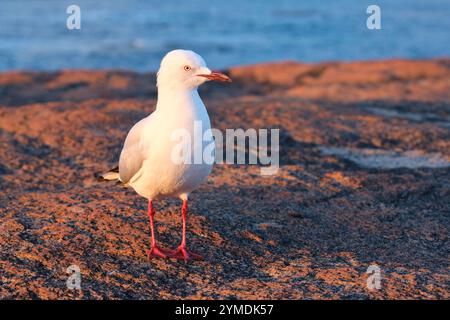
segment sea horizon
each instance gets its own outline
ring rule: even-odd
[[[281,0],[275,5],[269,1],[253,2],[243,2],[232,0],[225,3],[200,0],[177,4],[138,0],[123,1],[117,0],[101,3],[87,0],[75,1],[81,11],[81,30],[70,30],[66,28],[67,8],[74,1],[52,1],[34,0],[25,2],[20,0],[0,3],[0,71],[19,70],[53,71],[63,69],[118,69],[148,72],[157,70],[161,59],[168,51],[179,48],[194,50],[202,55],[212,67],[220,69],[251,64],[293,60],[305,63],[337,61],[363,61],[397,59],[415,59],[445,58],[450,56],[449,21],[450,3],[442,0],[433,0],[428,2],[399,0],[394,3],[378,1],[382,17],[381,30],[369,30],[366,25],[368,1],[325,1],[318,3],[302,3],[292,0]]]

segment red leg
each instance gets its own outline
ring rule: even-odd
[[[169,255],[171,257],[178,259],[183,259],[187,261],[191,259],[196,260],[202,260],[203,258],[202,256],[187,250],[186,245],[186,225],[187,215],[188,205],[187,200],[183,200],[182,211],[182,241],[180,245],[176,250],[176,251]]]
[[[148,205],[148,214],[150,222],[151,240],[151,246],[150,250],[147,250],[147,254],[149,259],[156,258],[154,257],[161,258],[166,258],[171,252],[171,251],[160,248],[157,246],[156,241],[154,229],[154,218],[155,210],[153,209],[152,202],[153,201],[149,200]]]

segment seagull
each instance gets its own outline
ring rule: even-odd
[[[202,256],[187,249],[186,238],[186,230],[189,194],[199,186],[208,176],[212,169],[212,163],[204,161],[174,161],[174,148],[179,147],[180,142],[174,139],[174,133],[180,130],[194,138],[196,123],[201,125],[202,133],[211,129],[210,119],[205,106],[197,90],[199,86],[208,81],[231,82],[230,78],[223,73],[211,71],[201,56],[192,51],[177,49],[166,54],[162,60],[157,75],[157,83],[158,97],[155,111],[135,124],[128,133],[120,155],[118,167],[100,175],[105,180],[113,180],[132,188],[141,196],[148,200],[148,210],[151,238],[151,245],[147,253],[149,259],[156,258],[171,258],[187,260],[202,260]],[[182,202],[182,238],[181,243],[176,250],[168,250],[158,246],[155,235],[153,201],[161,198],[179,198]],[[202,155],[207,147],[214,149],[214,140],[212,136],[202,135],[202,142],[194,141],[187,158],[199,151]]]

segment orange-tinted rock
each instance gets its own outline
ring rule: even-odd
[[[205,256],[205,260],[188,264],[169,260],[146,261],[149,238],[145,200],[121,186],[97,181],[92,175],[115,165],[125,136],[134,123],[154,110],[156,96],[155,75],[120,71],[7,72],[0,75],[0,298],[81,299],[133,298],[168,299],[184,298],[203,299],[225,298],[254,299],[336,299],[341,298],[448,299],[448,245],[450,168],[446,165],[450,155],[449,60],[393,61],[310,64],[290,62],[232,68],[229,72],[234,81],[228,85],[208,84],[201,90],[215,128],[280,128],[280,168],[275,176],[261,176],[259,166],[216,165],[208,181],[192,194],[188,227],[188,244]],[[176,200],[155,201],[158,238],[163,246],[173,248],[179,243],[181,232],[180,204]],[[81,292],[66,288],[67,268],[76,264],[81,270]],[[367,286],[367,269],[372,264],[381,268],[381,290],[370,290]]]

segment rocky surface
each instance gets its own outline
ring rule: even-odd
[[[52,73],[10,72],[0,74],[0,291],[2,299],[177,299],[181,298],[204,299],[339,299],[449,299],[450,151],[450,59],[423,61],[392,61],[310,64],[290,62],[239,67],[227,70],[234,82],[228,85],[207,84],[200,90],[216,128],[280,128],[280,169],[275,176],[261,176],[259,166],[216,165],[208,181],[191,196],[188,242],[191,248],[204,255],[206,260],[187,263],[171,260],[147,260],[145,250],[150,246],[145,201],[131,190],[94,179],[93,174],[115,165],[127,130],[138,120],[154,110],[156,94],[154,74],[139,74],[122,71],[64,71]],[[164,246],[174,248],[180,240],[181,224],[179,200],[156,201],[158,235]],[[77,264],[82,274],[81,291],[66,289],[67,267]],[[381,270],[381,289],[372,291],[367,286],[367,268],[376,264]]]

